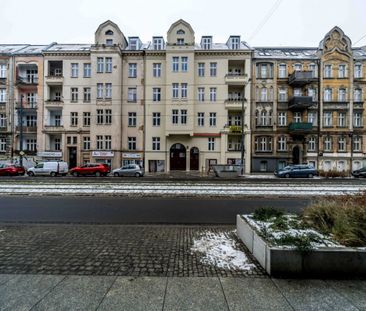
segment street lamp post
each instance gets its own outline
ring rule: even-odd
[[[19,110],[19,128],[20,126],[19,141],[20,146],[19,155],[19,162],[20,166],[23,166],[23,128],[23,119],[22,121],[23,115],[23,95],[21,95],[20,105]]]

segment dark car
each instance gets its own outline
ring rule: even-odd
[[[352,173],[351,172],[352,176],[359,178],[357,177],[366,177],[366,167],[363,167],[363,168],[356,170],[355,169]]]
[[[102,163],[98,163],[92,164],[94,163],[90,163],[79,167],[75,167],[70,170],[69,173],[75,177],[80,176],[98,176],[96,177],[103,176],[107,176],[110,171],[110,167],[106,164]]]
[[[278,177],[290,178],[298,177],[309,178],[313,178],[313,177],[318,175],[318,172],[313,166],[305,164],[301,164],[299,165],[290,165],[278,170],[274,172],[274,175]]]
[[[24,167],[18,165],[8,164],[0,164],[0,176],[12,176],[23,175],[25,174],[25,170]]]

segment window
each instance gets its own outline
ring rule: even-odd
[[[188,110],[185,109],[181,110],[181,124],[187,124],[187,111]]]
[[[105,72],[107,73],[111,73],[112,71],[112,57],[106,57],[105,60]]]
[[[294,88],[293,91],[294,96],[302,96],[302,89],[300,88]]]
[[[83,101],[86,102],[90,102],[91,100],[91,88],[89,87],[87,87],[83,89],[84,93],[83,91]]]
[[[329,112],[324,112],[323,117],[324,115],[324,127],[331,127],[333,124],[332,116],[332,112],[331,112],[327,111]]]
[[[71,88],[71,101],[73,102],[77,102],[78,100],[78,88]]]
[[[326,136],[325,138],[324,136],[324,151],[332,151],[332,138],[330,136]]]
[[[287,151],[286,137],[285,136],[282,136],[278,137],[278,151]]]
[[[6,127],[6,123],[7,117],[6,119],[6,114],[0,114],[0,128],[4,128]]]
[[[128,88],[128,102],[133,102],[133,103],[137,102],[137,89],[135,88]]]
[[[91,76],[91,64],[89,63],[84,63],[84,78],[90,78]]]
[[[96,149],[99,150],[103,150],[103,136],[101,135],[97,135],[96,138],[96,142],[97,144]]]
[[[328,88],[324,89],[324,101],[328,102],[331,101],[332,101],[332,89]]]
[[[342,88],[340,88],[338,92],[338,101],[341,102],[345,102],[346,100],[346,89]]]
[[[295,64],[294,65],[294,71],[301,71],[302,69],[302,64],[298,63],[297,63]]]
[[[112,136],[110,135],[106,135],[104,136],[105,142],[104,140],[105,145],[105,149],[107,150],[111,150],[112,148]]]
[[[355,64],[354,69],[354,78],[362,78],[362,64]]]
[[[161,113],[159,112],[153,112],[152,116],[153,126],[157,126],[156,127],[160,126],[160,121]]]
[[[91,113],[89,112],[83,112],[83,126],[90,126]]]
[[[316,125],[316,113],[314,112],[308,112],[308,123],[312,123],[312,125]]]
[[[112,97],[112,83],[106,83],[105,86],[105,98],[107,99],[111,99]]]
[[[136,150],[136,137],[128,137],[128,149],[131,150]]]
[[[362,112],[354,112],[353,117],[353,126],[356,127],[362,127]]]
[[[198,100],[199,102],[203,102],[205,99],[204,97],[205,93],[205,88],[203,87],[199,87],[198,90]]]
[[[285,112],[279,112],[278,115],[278,126],[286,126],[287,124],[287,113]]]
[[[278,77],[281,78],[287,78],[287,68],[286,64],[279,64],[278,71]]]
[[[212,77],[216,77],[217,73],[217,63],[215,62],[211,62],[210,65],[210,76]]]
[[[59,138],[55,138],[54,143],[54,150],[56,151],[60,151],[61,149],[61,139]]]
[[[177,41],[177,45],[184,45],[184,39],[182,38],[178,38]]]
[[[204,126],[204,112],[198,112],[197,115],[197,125],[201,127]]]
[[[153,101],[156,102],[160,102],[161,100],[161,88],[153,88]]]
[[[267,90],[268,89],[264,87],[262,88],[261,89],[261,94],[260,101],[265,102],[268,100]]]
[[[36,151],[36,139],[26,139],[26,150],[31,151]]]
[[[61,115],[55,115],[54,118],[54,125],[57,127],[61,126]]]
[[[353,139],[353,151],[358,152],[362,151],[362,136],[354,136]]]
[[[172,86],[172,98],[175,99],[179,98],[179,84],[177,83],[173,83]]]
[[[260,164],[260,171],[265,172],[268,170],[268,162],[266,161],[261,161]]]
[[[187,90],[188,84],[186,83],[181,83],[181,98],[187,98]]]
[[[104,113],[103,109],[97,109],[97,125],[100,125],[104,123]]]
[[[0,101],[1,103],[5,103],[6,101],[6,89],[0,89]]]
[[[161,63],[153,63],[153,77],[161,77]]]
[[[26,101],[29,106],[30,104],[30,106],[35,108],[36,107],[37,97],[36,93],[27,93],[26,96]]]
[[[198,63],[198,76],[200,77],[204,77],[205,73],[205,63]]]
[[[136,127],[136,112],[129,112],[128,115],[128,126],[131,127]]]
[[[78,124],[78,112],[71,112],[71,126],[77,126]]]
[[[341,78],[346,78],[346,65],[342,64],[343,65],[339,65],[338,73],[338,77]]]
[[[287,89],[281,88],[279,89],[278,100],[280,102],[286,102],[287,100]]]
[[[362,100],[362,90],[360,88],[356,88],[354,91],[354,102],[361,102]]]
[[[110,109],[106,109],[105,112],[105,124],[112,124],[112,110]]]
[[[212,45],[212,38],[210,37],[202,37],[202,47],[204,50],[208,50],[211,49]]]
[[[339,112],[338,115],[338,127],[345,127],[346,125],[346,113],[344,112]]]
[[[90,137],[88,136],[84,136],[83,139],[83,149],[86,150],[90,150]]]
[[[97,99],[103,99],[103,83],[97,83]]]
[[[102,57],[97,57],[97,73],[103,73],[104,71],[104,58]]]
[[[346,138],[343,136],[342,136],[338,138],[338,150],[339,152],[343,152],[346,151]]]
[[[162,50],[163,48],[163,38],[159,37],[153,37],[153,49],[156,50]]]
[[[330,65],[325,65],[324,68],[324,78],[331,78],[332,76],[332,66]]]
[[[152,149],[154,150],[158,150],[156,151],[160,150],[160,137],[152,137]]]
[[[29,127],[33,127],[37,126],[37,115],[27,115],[26,118],[26,126]]]
[[[272,137],[266,136],[255,137],[255,150],[258,152],[267,152],[272,151]]]
[[[308,151],[311,151],[312,152],[316,151],[316,137],[312,136],[311,136],[308,141]]]
[[[209,125],[212,127],[216,127],[216,113],[214,112],[210,112],[209,117]]]
[[[267,78],[267,66],[266,64],[262,64],[260,67],[260,78],[264,78],[263,79]]]
[[[315,101],[313,102],[317,101],[316,94],[316,92],[314,88],[308,88],[308,92],[307,90],[308,96],[312,97],[312,101]]]
[[[137,64],[135,63],[129,63],[128,77],[131,78],[136,78],[137,76]]]
[[[136,38],[129,38],[129,49],[132,50],[137,50],[138,48],[138,39]]]
[[[177,109],[173,109],[172,112],[172,123],[174,124],[178,124],[179,119],[177,118],[179,118],[178,111]]]
[[[179,70],[179,57],[172,57],[172,71],[174,72],[178,72]]]
[[[113,39],[106,39],[106,45],[108,46],[112,46],[113,44]]]
[[[231,36],[230,39],[230,48],[233,49],[239,49],[240,45],[240,37],[236,36]]]
[[[217,95],[216,97],[217,92],[217,88],[215,87],[211,88],[210,89],[210,101],[212,102],[216,102],[216,101]]]
[[[5,152],[6,150],[6,138],[0,138],[0,152]]]
[[[313,78],[317,77],[317,65],[315,64],[309,64],[308,68],[310,72],[311,71],[312,72],[312,76]]]
[[[188,57],[181,57],[181,68],[182,72],[187,72],[188,70]]]
[[[209,137],[208,140],[208,150],[210,151],[214,151],[215,149],[215,138]]]
[[[6,78],[7,74],[7,69],[6,64],[0,64],[0,78]]]
[[[72,136],[71,138],[71,136],[67,136],[67,144],[70,145],[71,143]]]
[[[80,64],[76,63],[72,63],[71,66],[71,77],[73,78],[77,78],[78,76],[79,67],[78,65]]]

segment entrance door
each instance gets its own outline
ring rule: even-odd
[[[72,168],[77,166],[77,148],[75,147],[68,147],[69,151],[69,168]]]
[[[192,147],[190,150],[190,170],[199,170],[199,149],[196,147]]]
[[[293,164],[300,164],[300,148],[297,146],[296,145],[293,149],[293,155],[292,160]]]
[[[170,170],[186,170],[186,149],[183,144],[178,143],[171,146],[170,151]]]

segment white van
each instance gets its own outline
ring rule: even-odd
[[[48,161],[50,162],[45,162],[39,163],[33,167],[32,167],[27,170],[27,174],[30,176],[44,175],[53,176],[57,176],[59,175],[66,176],[68,172],[68,166],[67,162],[59,161]]]

